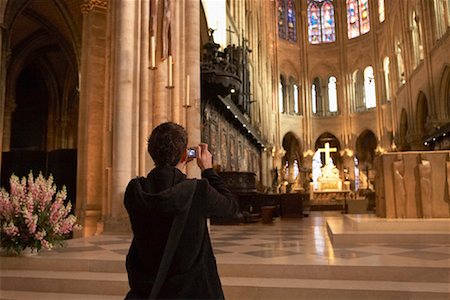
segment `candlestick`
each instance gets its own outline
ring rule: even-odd
[[[173,60],[172,55],[169,55],[168,58],[168,86],[165,88],[173,88]]]
[[[186,82],[186,98],[185,103],[186,107],[190,107],[190,77],[191,76],[187,75]]]
[[[151,63],[150,65],[150,69],[155,70],[156,68],[156,41],[155,36],[151,36],[150,45],[151,52],[150,55],[151,55],[150,59]]]

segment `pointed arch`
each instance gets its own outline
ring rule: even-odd
[[[376,96],[375,81],[374,72],[372,66],[367,66],[364,71],[364,99],[365,107],[366,109],[370,109],[376,107]]]
[[[330,76],[328,79],[328,108],[330,113],[337,113],[338,111],[337,89],[337,80],[335,76]]]
[[[295,133],[291,132],[287,132],[284,136],[282,142],[283,149],[286,151],[284,156],[282,160],[282,165],[286,168],[282,171],[284,172],[284,176],[293,181],[299,174],[299,168],[302,163],[303,155],[302,156],[303,151],[302,146],[300,140]]]
[[[398,134],[398,139],[397,146],[399,150],[408,150],[409,146],[407,140],[407,136],[409,128],[408,127],[408,119],[406,110],[404,108],[401,110],[399,127]]]
[[[412,37],[412,45],[414,57],[414,67],[417,67],[422,60],[424,59],[423,36],[421,18],[420,14],[418,12],[420,11],[420,7],[416,7],[418,8],[412,10],[410,14],[410,30]]]
[[[421,91],[418,96],[417,100],[416,111],[416,126],[417,132],[419,139],[424,140],[427,135],[427,123],[429,118],[429,114],[428,103],[426,95]]]
[[[364,77],[362,72],[358,69],[353,72],[353,96],[354,94],[352,109],[353,107],[353,112],[358,112],[363,111],[367,108],[365,108],[364,99]]]
[[[312,97],[311,101],[312,107],[312,113],[315,115],[322,115],[324,111],[323,97],[321,85],[321,80],[318,76],[313,79],[312,88],[311,86]]]
[[[329,132],[323,132],[317,139],[315,143],[315,147],[314,151],[316,152],[319,148],[324,148],[325,144],[325,143],[329,143],[330,148],[335,148],[338,150],[335,152],[330,153],[332,159],[334,163],[339,170],[342,163],[342,158],[339,153],[342,150],[340,141],[339,140],[335,135]],[[325,157],[324,153],[320,153],[321,157],[322,164],[326,163],[325,162]]]
[[[446,65],[442,73],[441,82],[440,80],[439,96],[438,94],[439,100],[437,110],[443,113],[446,112],[445,114],[441,116],[441,118],[446,119],[450,118],[450,65]]]
[[[363,131],[358,137],[356,141],[355,148],[356,152],[355,154],[357,158],[360,165],[364,170],[364,166],[372,167],[375,155],[375,150],[378,144],[376,135],[371,130],[367,129]]]
[[[308,9],[308,31],[309,41],[311,44],[328,43],[335,42],[335,25],[334,6],[332,0],[309,0]]]

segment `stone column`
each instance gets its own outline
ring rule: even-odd
[[[3,116],[3,122],[4,123],[0,124],[0,128],[2,128],[3,135],[2,142],[2,148],[1,152],[6,152],[10,151],[11,135],[12,115],[16,107],[15,103],[11,101],[6,101]],[[0,160],[1,158],[1,153],[0,151]],[[1,168],[1,163],[0,166]]]
[[[197,145],[200,141],[201,137],[200,130],[200,94],[201,90],[200,73],[200,1],[185,1],[185,65],[186,75],[190,75],[190,99],[191,107],[186,109],[186,128],[189,138],[190,145]],[[200,176],[200,171],[196,164],[190,163],[187,168],[187,175],[192,178]]]
[[[111,5],[116,5],[115,24],[115,29],[113,33],[115,53],[112,70],[113,94],[113,110],[114,120],[112,126],[112,152],[111,189],[110,208],[105,217],[105,232],[114,232],[129,231],[129,226],[128,217],[123,204],[123,199],[125,190],[128,183],[137,173],[133,166],[133,156],[137,145],[135,137],[136,123],[133,122],[133,106],[137,105],[138,89],[136,82],[138,80],[139,62],[138,56],[139,50],[139,36],[137,31],[139,31],[139,22],[137,5],[140,3],[136,1],[114,1]]]
[[[103,147],[104,124],[106,79],[106,54],[107,6],[107,1],[98,1],[94,3],[89,1],[81,6],[83,17],[83,28],[82,35],[83,45],[81,50],[79,115],[78,124],[77,169],[77,188],[76,215],[83,228],[82,232],[75,231],[75,235],[89,236],[95,234],[101,218],[102,203],[105,196],[103,192],[104,188],[103,176],[104,172]]]
[[[150,40],[149,23],[150,19],[149,12],[149,1],[141,1],[141,13],[140,28],[141,32],[140,45],[141,55],[139,79],[140,83],[139,112],[139,142],[138,146],[139,156],[139,175],[144,176],[151,170],[148,168],[150,157],[147,151],[147,140],[152,128],[152,116],[151,118],[152,111],[149,106],[150,101],[149,76],[149,65],[149,38]]]
[[[6,104],[6,66],[7,62],[6,57],[6,36],[4,28],[0,28],[0,111],[2,111],[0,114],[0,174],[1,172],[2,156],[2,152],[6,150],[3,147],[3,143],[4,135],[6,131],[4,127],[6,110],[5,108]]]

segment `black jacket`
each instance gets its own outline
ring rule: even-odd
[[[188,181],[185,174],[173,167],[154,168],[146,178],[142,177],[131,180],[125,192],[124,203],[129,215],[134,236],[126,260],[126,265],[131,291],[127,294],[127,299],[145,299],[149,295],[158,270],[168,236],[174,217],[187,209],[187,187]],[[228,217],[236,215],[238,211],[238,205],[233,195],[225,186],[222,180],[213,169],[207,169],[202,174],[202,180],[197,180],[197,186],[192,201],[185,227],[181,237],[166,279],[157,298],[182,299],[223,299],[224,297],[211,244],[206,222],[206,216]]]

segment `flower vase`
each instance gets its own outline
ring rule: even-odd
[[[34,256],[38,255],[38,253],[36,249],[26,248],[20,253],[22,254],[18,255],[22,257],[27,257]]]

